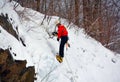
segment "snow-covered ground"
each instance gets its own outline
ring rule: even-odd
[[[61,19],[61,23],[65,25],[67,28],[69,32],[69,42],[71,46],[71,47],[67,49],[65,47],[65,56],[63,62],[64,63],[59,64],[54,55],[58,52],[60,43],[56,41],[56,37],[52,38],[49,38],[49,36],[47,32],[51,32],[54,31],[55,25],[55,21],[59,18],[54,16],[49,18],[50,20],[45,19],[42,25],[41,24],[42,21],[44,17],[44,15],[35,11],[31,9],[24,8],[20,6],[18,6],[15,11],[13,7],[14,6],[14,2],[9,3],[7,0],[0,0],[0,13],[6,14],[7,13],[9,17],[9,19],[12,18],[12,20],[8,20],[12,23],[14,30],[16,26],[18,26],[19,36],[23,39],[25,44],[26,44],[26,47],[22,45],[22,43],[15,38],[6,31],[0,26],[0,32],[1,30],[0,37],[0,48],[5,49],[10,48],[11,54],[13,55],[14,59],[27,60],[27,66],[35,66],[36,75],[37,79],[35,82],[120,82],[120,58],[119,54],[116,54],[102,46],[99,42],[96,41],[92,38],[88,36],[84,33],[83,29],[76,29],[74,28],[75,26],[71,24],[68,28],[68,24],[65,19]],[[16,53],[16,55],[13,54]]]

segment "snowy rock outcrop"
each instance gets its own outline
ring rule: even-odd
[[[16,34],[15,30],[13,30],[12,26],[9,21],[8,16],[8,15],[7,13],[5,17],[3,14],[0,16],[0,24],[6,31],[12,35],[17,39],[18,39],[18,35]],[[11,18],[10,20],[12,20]],[[17,30],[17,27],[16,28]]]
[[[6,50],[0,49],[0,82],[34,82],[35,71],[34,66],[28,67],[26,67],[27,61],[25,60],[14,60],[9,50],[8,49]],[[16,26],[16,29],[13,29],[12,25],[9,20],[13,20],[11,19],[9,19],[7,13],[4,17],[3,13],[0,17],[0,26],[4,27],[2,28],[4,29],[10,34],[13,36],[19,41],[19,39],[22,40],[22,39],[18,37],[17,28]]]
[[[26,63],[27,63],[25,59],[24,61],[18,60],[14,60],[11,55],[9,51],[10,50],[6,50],[0,49],[0,75],[1,81],[0,82],[34,82],[35,71],[34,67],[27,67],[26,69]]]

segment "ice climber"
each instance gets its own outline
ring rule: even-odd
[[[68,32],[64,25],[63,25],[58,21],[56,21],[56,26],[58,27],[57,34],[57,41],[60,41],[59,52],[56,56],[57,59],[60,63],[63,62],[64,52],[64,47],[66,43],[67,45],[68,39]],[[60,40],[61,38],[61,42]]]

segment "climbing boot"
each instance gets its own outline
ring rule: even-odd
[[[61,63],[63,62],[63,58],[58,55],[56,55],[56,59]]]

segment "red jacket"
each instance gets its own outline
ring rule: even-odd
[[[66,28],[62,25],[59,25],[58,28],[58,39],[59,39],[63,36],[68,36],[68,32]]]

